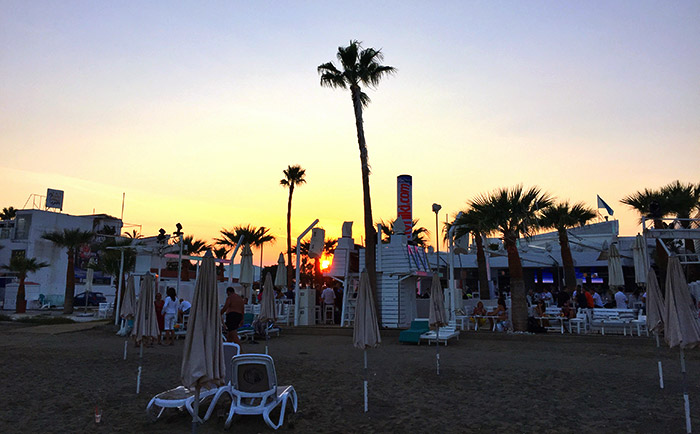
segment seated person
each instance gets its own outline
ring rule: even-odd
[[[498,299],[498,303],[497,307],[493,312],[489,312],[488,315],[495,317],[492,321],[495,321],[495,327],[497,331],[505,331],[506,329],[508,317],[507,310],[505,304],[505,299],[502,297]]]
[[[562,305],[561,310],[561,316],[568,319],[576,318],[576,309],[575,309],[571,306],[570,302],[567,301]]]
[[[472,316],[486,316],[487,314],[486,310],[484,307],[483,302],[479,301],[472,311]],[[471,319],[470,317],[470,322],[475,323],[473,322],[478,321],[478,326],[482,326],[486,324],[486,318],[476,318],[476,319],[472,317]]]
[[[546,317],[546,308],[544,300],[539,300],[536,305],[534,309],[534,315],[537,319],[538,318]],[[550,325],[548,320],[544,319],[545,320],[541,320],[541,325],[544,327],[549,327]]]
[[[179,315],[179,319],[178,317],[179,322],[183,322],[183,319],[184,315],[189,315],[191,308],[191,303],[188,301],[182,298],[178,301],[180,302]]]

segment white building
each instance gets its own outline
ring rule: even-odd
[[[13,255],[20,255],[50,264],[51,265],[27,276],[26,298],[28,302],[28,308],[34,308],[40,294],[58,296],[62,297],[65,293],[66,273],[68,258],[66,249],[56,246],[51,242],[42,238],[44,233],[69,229],[78,229],[91,232],[112,231],[116,234],[121,233],[122,223],[120,219],[103,214],[77,216],[56,212],[34,209],[17,210],[15,219],[0,222],[0,264],[7,265]],[[0,281],[0,301],[4,302],[3,309],[14,309],[17,285],[12,279],[5,278]],[[88,248],[76,253],[76,293],[81,292],[80,281],[84,280],[86,272],[80,265],[80,259],[89,259],[91,253]],[[95,292],[109,289],[110,283],[106,278],[102,278],[103,285],[93,285]],[[105,296],[114,298],[114,290],[105,292]],[[95,272],[96,280],[100,281],[101,273]]]

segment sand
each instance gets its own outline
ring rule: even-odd
[[[441,376],[435,374],[435,346],[399,345],[397,331],[384,332],[382,347],[368,351],[370,377],[369,412],[363,413],[362,374],[362,351],[352,348],[350,336],[283,334],[270,340],[270,354],[274,357],[280,384],[292,384],[299,394],[299,412],[278,431],[306,433],[384,432],[441,433],[482,432],[486,433],[633,432],[664,433],[685,432],[678,350],[661,349],[665,370],[666,390],[658,387],[655,346],[651,338],[612,336],[510,335],[487,332],[463,332],[461,339],[441,348]],[[113,327],[105,325],[93,329],[61,334],[30,333],[28,327],[0,322],[0,359],[2,366],[0,432],[45,433],[106,433],[111,432],[190,433],[189,415],[170,409],[154,424],[148,419],[144,408],[153,395],[178,385],[183,341],[172,347],[158,346],[145,350],[141,394],[135,395],[138,351],[130,344],[127,362],[122,359],[124,339],[114,335]],[[694,427],[700,430],[700,359],[696,351],[687,351],[691,406]],[[230,431],[238,433],[271,432],[260,416],[237,416]],[[198,430],[202,433],[223,432],[224,416],[210,419]],[[264,352],[264,344],[243,344],[244,352]],[[94,420],[95,405],[104,411],[99,426]],[[229,400],[223,400],[220,412],[227,411]]]

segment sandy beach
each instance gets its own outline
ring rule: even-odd
[[[270,353],[274,357],[280,384],[293,384],[299,395],[299,412],[279,431],[307,433],[383,432],[440,433],[482,432],[523,433],[595,432],[666,433],[685,432],[678,351],[662,348],[666,385],[664,391],[658,388],[655,347],[652,338],[612,336],[512,335],[464,331],[460,339],[441,349],[441,376],[435,373],[435,347],[398,344],[398,331],[384,331],[382,347],[368,351],[370,371],[370,412],[362,412],[362,351],[352,348],[350,336],[301,334],[283,331],[282,336],[270,340]],[[93,329],[55,334],[24,325],[0,322],[0,357],[4,373],[0,388],[5,404],[0,409],[0,432],[87,433],[123,432],[182,433],[190,432],[190,416],[170,409],[154,424],[146,416],[145,407],[152,396],[178,384],[183,340],[172,347],[157,346],[145,350],[141,394],[135,395],[138,352],[130,343],[127,362],[122,359],[124,339],[114,335],[114,327],[102,324]],[[700,359],[695,351],[687,352],[692,422],[700,430]],[[237,417],[230,432],[245,433],[271,432],[261,417]],[[223,415],[200,426],[200,433],[223,432]],[[243,344],[243,352],[264,352],[264,344]],[[95,405],[104,411],[99,426],[94,420]],[[219,405],[220,413],[228,410],[228,399]]]

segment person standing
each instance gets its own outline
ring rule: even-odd
[[[175,334],[174,333],[174,327],[176,322],[179,309],[179,303],[177,299],[177,295],[175,289],[172,287],[168,287],[166,291],[166,296],[162,311],[164,315],[164,323],[165,337],[164,341],[165,345],[174,345]]]
[[[618,309],[626,309],[628,308],[627,304],[628,300],[628,298],[624,293],[621,287],[618,287],[618,289],[614,296],[617,310]]]
[[[240,345],[240,342],[237,331],[243,322],[245,303],[244,299],[237,294],[232,286],[226,289],[227,293],[227,298],[224,305],[221,310],[221,314],[225,316],[225,322],[227,330],[227,341]]]
[[[164,330],[164,319],[163,308],[165,303],[162,298],[162,293],[156,293],[155,296],[154,306],[159,330],[158,339],[158,344],[161,344],[162,335]]]
[[[604,304],[602,298],[598,292],[594,290],[593,289],[592,294],[595,308],[604,308]]]

